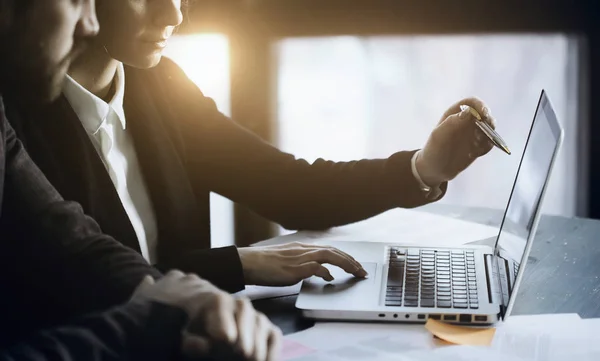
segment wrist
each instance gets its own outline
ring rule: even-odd
[[[244,284],[249,285],[255,284],[253,282],[255,271],[253,264],[251,260],[251,254],[253,250],[248,247],[244,247],[242,248],[238,248],[238,253],[240,258],[240,262],[242,266],[242,270],[244,278]]]
[[[423,157],[422,150],[419,150],[415,155],[415,166],[419,179],[429,187],[434,188],[439,187],[445,180],[441,177],[432,168]]]

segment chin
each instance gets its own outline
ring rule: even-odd
[[[162,58],[162,53],[156,53],[147,56],[143,58],[137,59],[133,62],[129,62],[127,65],[140,69],[149,69],[157,66],[160,62]]]

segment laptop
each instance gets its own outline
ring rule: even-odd
[[[357,279],[337,268],[328,266],[335,280],[330,283],[314,276],[303,282],[296,306],[306,317],[327,320],[409,322],[424,322],[429,318],[460,324],[491,324],[504,319],[511,311],[536,230],[543,198],[563,137],[563,131],[545,91],[542,91],[498,235],[488,240],[481,240],[484,245],[464,245],[459,248],[423,247],[390,243],[354,242],[326,242],[352,255],[362,264],[369,274],[367,279]]]

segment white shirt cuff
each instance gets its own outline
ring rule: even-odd
[[[411,160],[411,167],[412,173],[417,182],[419,186],[420,191],[424,193],[426,198],[431,200],[435,200],[440,196],[442,192],[439,186],[435,187],[431,187],[426,184],[422,179],[418,172],[416,165],[416,160],[420,150],[415,152]]]

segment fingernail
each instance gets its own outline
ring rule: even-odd
[[[464,119],[468,117],[470,113],[470,111],[468,108],[464,110],[459,113],[459,118]]]
[[[357,277],[364,277],[368,276],[368,274],[364,268],[362,268],[356,273]]]
[[[484,107],[483,111],[484,115],[484,117],[489,118],[491,117],[491,111],[488,107]]]

